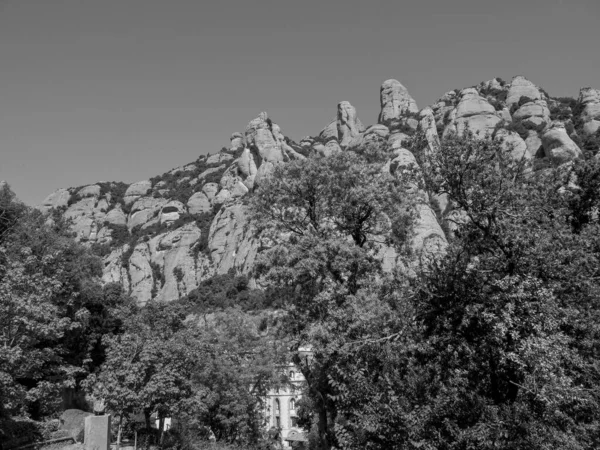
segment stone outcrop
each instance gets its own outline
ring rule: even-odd
[[[48,211],[53,208],[61,208],[67,206],[71,195],[68,189],[61,188],[49,195],[42,203],[42,205],[38,208],[43,211]]]
[[[462,135],[468,128],[482,138],[488,136],[501,141],[515,159],[546,159],[560,165],[582,156],[582,152],[567,132],[570,126],[550,119],[550,108],[555,118],[556,105],[534,84],[522,77],[516,77],[509,85],[494,78],[475,87],[447,92],[432,106],[419,111],[415,101],[400,82],[391,79],[382,84],[380,96],[381,110],[377,124],[366,127],[359,121],[355,108],[348,102],[339,102],[336,118],[316,136],[303,138],[298,145],[285,137],[278,126],[263,112],[249,123],[244,132],[231,134],[230,147],[212,155],[200,157],[192,163],[174,168],[160,176],[130,184],[100,182],[76,188],[60,189],[48,196],[40,207],[45,213],[56,207],[72,222],[72,228],[81,242],[106,245],[103,276],[104,282],[120,282],[141,305],[152,299],[173,300],[187,294],[203,280],[233,269],[238,273],[250,273],[257,256],[267,243],[252,229],[244,198],[257,188],[276,166],[297,159],[333,155],[381,145],[390,157],[384,169],[397,177],[419,175],[420,169],[414,155],[406,148],[417,130],[424,134],[423,148],[416,149],[424,159],[440,150],[442,141],[451,131]],[[444,194],[431,198],[415,184],[411,188],[416,197],[411,245],[415,265],[443,254],[447,242],[443,230],[452,233],[454,223],[468,219]],[[581,115],[572,119],[582,124],[577,130],[580,136],[595,133],[600,127],[600,92],[589,87],[581,90],[577,108]],[[393,248],[382,245],[379,254],[387,271],[404,265]]]
[[[574,143],[567,133],[564,125],[560,122],[556,122],[552,124],[551,128],[542,135],[542,143],[545,156],[557,164],[561,164],[583,156],[581,149]]]
[[[294,159],[300,159],[304,157],[288,145],[285,138],[278,125],[273,123],[268,117],[267,113],[263,112],[255,119],[250,122],[246,128],[245,135],[245,139],[246,145],[249,150],[247,156],[248,160],[242,164],[243,170],[250,174],[246,176],[239,173],[243,183],[250,191],[260,184],[260,180],[269,174],[277,164]],[[254,165],[257,171],[252,175]],[[252,157],[253,162],[249,161]]]
[[[259,243],[255,237],[253,231],[249,225],[248,217],[244,206],[239,204],[235,204],[222,209],[215,218],[210,228],[209,239],[209,249],[212,261],[214,265],[216,273],[225,273],[233,268],[243,273],[247,273],[250,270],[258,252]]]
[[[320,132],[318,136],[322,141],[326,142],[332,139],[338,139],[338,131],[337,118],[336,118]]]
[[[502,142],[503,147],[511,152],[511,157],[516,160],[527,159],[533,159],[534,154],[530,153],[527,145],[525,141],[520,137],[518,133],[504,129],[499,129],[494,138]]]
[[[337,111],[337,124],[338,142],[342,148],[346,146],[365,129],[359,119],[358,119],[356,110],[348,101],[343,101],[338,104]]]
[[[501,120],[495,109],[485,98],[481,97],[475,88],[467,88],[460,91],[460,99],[455,109],[452,110],[449,116],[449,124],[445,127],[444,136],[452,132],[462,136],[468,128],[475,136],[483,139],[492,135],[497,125]]]
[[[550,112],[546,100],[535,100],[535,101],[522,104],[515,112],[512,117],[513,120],[518,122],[526,129],[540,132],[546,129],[550,123]]]
[[[580,117],[583,123],[583,132],[587,135],[594,135],[600,128],[600,90],[594,89],[588,87],[580,89],[579,102],[583,108]]]
[[[391,130],[398,129],[408,115],[416,115],[419,111],[418,107],[415,101],[410,95],[405,87],[397,80],[392,79],[384,81],[380,89],[380,101],[381,111],[378,119],[378,123],[385,125]]]
[[[124,200],[126,204],[130,204],[134,202],[139,198],[146,195],[152,188],[152,183],[148,180],[144,180],[131,184],[125,192]]]
[[[525,97],[533,101],[545,99],[537,86],[522,76],[515,76],[512,81],[507,96],[506,102],[509,107],[516,105],[521,101],[521,97]]]

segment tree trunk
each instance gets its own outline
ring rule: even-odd
[[[160,417],[159,415],[159,424],[160,434],[159,447],[162,448],[164,435],[164,427],[165,417],[161,415]]]
[[[150,421],[150,417],[151,415],[149,410],[144,410],[144,415],[146,427],[147,430],[150,430],[151,426]]]
[[[328,439],[328,427],[327,412],[324,405],[320,405],[318,415],[318,424],[320,447],[321,450],[330,450],[330,445]]]

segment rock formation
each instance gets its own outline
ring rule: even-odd
[[[600,91],[589,88],[582,89],[571,115],[556,120],[560,99],[553,99],[524,77],[515,77],[510,84],[495,78],[470,88],[446,92],[435,104],[420,111],[405,87],[395,79],[382,83],[380,94],[381,111],[377,123],[366,128],[359,120],[355,108],[347,101],[338,103],[336,118],[314,137],[305,137],[297,144],[285,137],[280,128],[264,112],[249,122],[243,133],[232,133],[229,147],[211,156],[201,156],[192,163],[172,169],[159,176],[131,184],[100,182],[74,188],[59,189],[47,197],[39,208],[45,212],[58,208],[72,223],[72,228],[80,241],[105,248],[103,281],[108,282],[119,281],[141,305],[152,299],[172,300],[186,295],[204,279],[233,270],[249,274],[263,245],[249,223],[244,198],[257,188],[276,166],[298,158],[328,156],[339,152],[358,151],[366,146],[381,145],[390,153],[385,170],[399,178],[420,172],[416,158],[407,148],[417,130],[424,134],[423,148],[417,149],[425,157],[439,151],[445,137],[452,133],[462,134],[469,128],[481,139],[488,137],[499,140],[515,159],[543,160],[559,165],[584,155],[577,143],[581,136],[589,136],[600,130]],[[448,219],[461,220],[461,213],[444,195],[432,198],[415,186],[413,191],[417,199],[411,244],[416,264],[441,254],[447,244],[443,229],[453,231]],[[385,268],[390,270],[402,263],[391,247],[381,246],[380,253]]]
[[[338,141],[341,147],[347,146],[353,138],[357,137],[360,133],[364,131],[364,126],[357,117],[356,109],[347,101],[343,101],[338,104],[337,111],[337,131]]]
[[[379,115],[378,123],[387,126],[390,130],[394,130],[400,127],[403,121],[407,119],[412,119],[411,115],[417,115],[419,110],[415,101],[410,95],[405,87],[398,81],[394,79],[389,79],[384,82],[380,89],[380,99],[381,111]]]
[[[459,101],[455,109],[452,110],[449,116],[449,122],[445,129],[444,134],[455,133],[462,136],[467,129],[474,133],[476,137],[483,138],[490,137],[493,133],[497,125],[501,120],[495,109],[485,98],[481,97],[476,88],[468,88],[461,91],[459,97]]]
[[[538,100],[542,100],[543,98],[542,94],[538,87],[524,77],[522,76],[517,76],[513,78],[509,89],[506,101],[508,106],[518,105],[522,97],[528,98],[532,101]]]
[[[583,107],[581,114],[581,119],[583,123],[583,133],[587,135],[594,135],[600,128],[600,90],[594,89],[588,87],[580,89],[579,102]]]
[[[544,151],[546,157],[559,164],[561,164],[583,156],[580,148],[572,140],[567,133],[564,125],[560,122],[555,122],[550,129],[543,134],[542,139],[542,143]]]

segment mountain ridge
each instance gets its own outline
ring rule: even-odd
[[[516,76],[509,84],[498,77],[468,88],[448,91],[435,103],[420,110],[406,88],[397,80],[385,80],[380,89],[381,111],[376,124],[364,126],[351,102],[343,101],[338,104],[336,118],[316,135],[303,138],[297,143],[286,137],[265,112],[249,122],[244,131],[231,134],[229,146],[215,154],[200,156],[196,161],[172,169],[160,175],[134,183],[100,182],[75,188],[62,188],[49,195],[39,208],[46,213],[57,208],[70,221],[78,240],[89,244],[104,261],[103,281],[108,282],[119,281],[141,305],[152,299],[171,300],[187,295],[204,280],[214,275],[233,271],[249,275],[261,246],[260,237],[255,236],[248,221],[245,200],[277,164],[296,159],[326,156],[368,145],[385,145],[390,151],[389,171],[401,173],[401,168],[416,163],[415,157],[407,148],[416,132],[422,132],[429,151],[434,151],[447,136],[471,131],[500,141],[510,149],[513,157],[531,159],[535,168],[568,163],[573,159],[597,155],[600,142],[600,91],[590,88],[582,88],[578,99],[554,98],[523,76]],[[419,205],[413,240],[417,254],[437,253],[445,245],[449,219],[456,212],[445,198],[430,199],[424,194]],[[383,249],[384,268],[392,269],[397,263],[393,249]]]

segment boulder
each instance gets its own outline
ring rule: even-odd
[[[338,104],[337,111],[337,124],[338,140],[341,147],[344,148],[354,138],[364,131],[364,127],[357,117],[356,109],[347,101],[343,101]]]
[[[534,157],[536,157],[541,154],[543,155],[543,146],[542,141],[538,133],[534,130],[528,130],[528,133],[525,139],[525,143],[527,147],[527,152]]]
[[[546,100],[535,100],[537,101],[524,103],[512,116],[513,120],[521,123],[525,129],[539,131],[543,131],[550,123],[550,113]]]
[[[100,193],[101,189],[99,185],[87,185],[89,186],[85,186],[77,191],[76,195],[80,197],[81,198],[90,197],[94,197],[96,198],[100,196]]]
[[[411,139],[411,136],[407,134],[399,132],[394,132],[388,136],[388,145],[390,149],[397,149],[402,148],[404,143]]]
[[[230,139],[230,148],[233,152],[234,151],[245,146],[244,135],[236,132],[237,133],[233,133]]]
[[[129,186],[124,195],[124,200],[125,204],[130,204],[136,201],[139,197],[147,195],[152,188],[152,183],[148,180],[144,180],[132,184]]]
[[[495,135],[495,139],[501,141],[503,148],[511,153],[511,157],[516,160],[527,159],[532,159],[534,155],[529,152],[526,142],[522,139],[518,133],[501,128]]]
[[[108,222],[115,225],[126,225],[127,221],[127,217],[122,210],[120,205],[116,205],[113,209],[108,212],[104,217],[104,221]]]
[[[416,114],[420,111],[415,101],[410,95],[407,90],[398,80],[391,79],[385,81],[380,88],[380,103],[381,109],[378,120],[378,123],[382,124],[393,130],[399,127],[404,116],[411,114]]]
[[[549,130],[542,135],[542,143],[545,156],[557,164],[561,164],[583,156],[581,149],[574,143],[567,133],[564,124],[560,122],[554,122]]]
[[[189,199],[187,203],[187,207],[190,214],[197,215],[209,212],[212,208],[210,200],[204,192],[195,192]]]
[[[460,100],[456,108],[450,114],[450,120],[444,131],[445,135],[452,132],[460,135],[464,134],[467,129],[474,133],[475,137],[484,138],[492,135],[497,125],[501,120],[494,108],[485,98],[481,97],[475,88],[468,88],[461,91],[460,96]]]
[[[362,133],[350,140],[347,146],[348,149],[357,149],[364,148],[369,145],[378,141],[386,141],[390,133],[388,128],[385,125],[377,124],[369,127]]]
[[[518,104],[522,96],[533,100],[542,100],[543,98],[541,92],[536,85],[522,76],[517,76],[513,78],[508,91],[506,102],[509,108]]]
[[[208,199],[211,200],[213,199],[219,190],[219,185],[216,183],[206,183],[202,188],[202,192],[205,193]]]
[[[230,190],[225,188],[225,189],[220,190],[219,192],[212,200],[213,205],[220,205],[230,200],[231,196],[231,192]]]
[[[332,139],[338,139],[338,135],[337,118],[331,122],[322,130],[321,131],[318,136],[322,141],[326,142]]]
[[[600,128],[600,90],[598,90],[587,87],[580,89],[579,102],[583,107],[583,109],[580,117],[583,123],[583,133],[588,136],[596,133]]]
[[[42,203],[39,209],[46,212],[54,208],[66,207],[71,197],[69,190],[61,188],[49,195]]]
[[[169,201],[163,198],[145,197],[141,197],[132,205],[130,216],[129,216],[127,225],[130,231],[137,226],[142,226],[148,223],[152,219],[158,216],[161,208]]]

